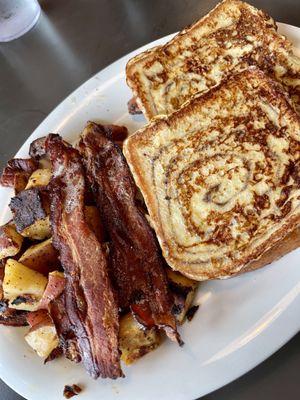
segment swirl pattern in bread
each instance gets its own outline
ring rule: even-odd
[[[202,96],[196,97],[168,117],[161,117],[127,139],[123,150],[137,184],[141,190],[165,258],[171,267],[192,278],[200,280],[227,277],[237,273],[248,263],[258,258],[298,225],[300,217],[300,120],[282,88],[258,69],[253,67],[233,76]]]
[[[176,110],[193,95],[198,92],[202,93],[218,84],[232,73],[237,73],[252,65],[257,66],[272,77],[284,84],[300,113],[300,60],[292,51],[292,44],[284,37],[278,34],[276,22],[262,11],[240,0],[224,0],[214,8],[211,12],[189,27],[183,30],[171,40],[163,46],[158,46],[151,50],[138,55],[129,61],[126,68],[127,83],[132,90],[140,107],[149,120],[155,115],[168,114]]]

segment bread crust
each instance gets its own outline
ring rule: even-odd
[[[149,149],[154,148],[160,149],[160,141],[166,143],[173,140],[172,134],[181,130],[187,135],[186,127],[187,121],[200,121],[211,107],[217,103],[222,107],[226,106],[225,98],[235,92],[242,92],[246,97],[249,91],[257,92],[263,90],[265,99],[271,107],[277,107],[285,118],[289,128],[294,131],[289,135],[300,134],[300,120],[282,87],[256,68],[252,67],[246,70],[229,78],[203,95],[194,97],[181,108],[168,117],[164,116],[159,117],[127,139],[124,145],[124,153],[136,182],[144,197],[150,216],[153,225],[165,258],[172,268],[193,279],[200,280],[226,278],[248,269],[254,268],[260,263],[253,261],[259,259],[299,225],[300,219],[298,200],[293,210],[278,223],[273,223],[274,232],[268,235],[267,239],[252,248],[250,253],[246,248],[236,258],[234,254],[232,259],[225,263],[214,261],[210,263],[209,267],[188,261],[180,260],[174,252],[174,239],[165,233],[166,226],[161,215],[161,196],[158,201],[157,193],[162,191],[162,187],[154,187],[151,182],[151,162],[146,162],[146,154]],[[251,93],[255,98],[258,94]]]
[[[220,82],[233,72],[239,72],[251,65],[256,65],[271,76],[285,85],[300,111],[300,91],[297,87],[297,81],[300,77],[299,59],[292,52],[292,45],[287,39],[277,33],[276,23],[268,15],[248,4],[238,0],[224,0],[205,16],[189,27],[184,29],[171,40],[163,46],[159,46],[140,54],[129,61],[126,68],[126,76],[127,82],[145,115],[148,120],[157,115],[168,114],[179,108],[187,100],[197,92],[202,93]]]
[[[268,251],[263,254],[259,259],[252,261],[248,264],[243,267],[240,271],[240,273],[249,272],[253,271],[268,265],[275,261],[279,259],[290,252],[300,247],[300,227],[298,226],[291,232],[286,235],[281,241],[277,241],[275,245]]]

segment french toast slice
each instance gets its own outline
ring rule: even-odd
[[[300,224],[300,119],[282,86],[255,67],[250,68],[232,76],[201,96],[196,96],[184,106],[169,116],[158,117],[149,124],[128,138],[124,145],[124,153],[136,182],[144,197],[151,220],[167,263],[174,269],[191,278],[198,280],[225,278],[238,273],[259,258]]]
[[[176,110],[194,94],[198,92],[202,93],[219,83],[233,72],[238,72],[252,65],[257,66],[265,72],[285,85],[297,108],[300,113],[300,60],[292,51],[292,44],[284,37],[278,34],[276,23],[265,13],[244,2],[237,0],[226,0],[221,3],[207,15],[189,27],[182,31],[166,44],[140,54],[129,61],[126,70],[127,82],[145,115],[149,120],[156,115],[168,114]]]

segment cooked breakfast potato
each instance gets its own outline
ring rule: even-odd
[[[21,235],[29,238],[33,240],[43,240],[51,236],[51,225],[50,220],[48,215],[45,219],[40,219],[36,221],[32,224],[21,231]],[[98,209],[94,206],[85,206],[85,215],[88,224],[93,231],[96,235],[101,242],[103,238],[103,228],[101,222],[100,215]]]
[[[17,194],[25,188],[29,178],[30,174],[37,168],[38,164],[35,160],[31,159],[25,159],[15,158],[8,161],[0,177],[0,185],[7,187],[13,187]]]
[[[51,169],[51,165],[50,161],[46,158],[41,158],[39,161],[39,165],[40,169]]]
[[[5,266],[3,285],[4,298],[9,300],[9,305],[11,308],[28,311],[32,311],[36,310],[45,290],[47,283],[47,278],[41,274],[27,267],[14,259],[8,259]]]
[[[22,255],[19,260],[19,262],[26,266],[43,274],[46,275],[50,272],[56,270],[59,266],[58,253],[52,244],[52,238],[48,239],[35,245],[30,246]]]
[[[64,290],[65,288],[65,280],[64,273],[59,271],[54,271],[48,274],[48,282],[46,287],[42,298],[39,304],[39,309],[48,309],[49,304],[55,299],[59,297]]]
[[[17,232],[24,236],[34,240],[42,240],[51,236],[49,217],[49,198],[47,190],[43,187],[34,187],[28,190],[24,190],[12,198],[9,205],[14,217],[14,222]]]
[[[6,258],[14,256],[20,251],[23,242],[23,238],[16,230],[13,224],[7,223],[9,224],[4,225],[0,227],[0,260]]]
[[[33,240],[43,240],[50,237],[51,235],[51,228],[49,216],[45,217],[47,218],[37,220],[32,224],[20,232],[22,236],[26,237]]]
[[[33,172],[29,178],[26,188],[25,187],[26,190],[37,186],[47,186],[51,178],[51,170],[47,168],[44,169],[38,169]]]
[[[32,327],[29,331],[25,336],[25,339],[28,344],[39,356],[43,358],[47,358],[50,354],[59,344],[59,340],[56,329],[53,323],[50,323],[45,325],[41,324],[35,327]]]
[[[120,321],[119,341],[120,345],[121,355],[121,360],[127,365],[131,364],[136,361],[144,355],[150,352],[155,349],[160,345],[161,341],[161,337],[159,333],[156,329],[147,330],[140,326],[135,320],[131,313],[129,313],[122,317]]]
[[[168,268],[167,270],[167,274],[171,291],[173,292],[175,305],[175,310],[176,318],[179,324],[183,324],[187,312],[192,305],[197,289],[200,283],[184,276],[183,275]]]
[[[18,173],[20,174],[16,174],[14,178],[14,185],[15,193],[17,194],[23,190],[24,190],[27,184],[28,180],[28,179],[27,175],[23,173]]]

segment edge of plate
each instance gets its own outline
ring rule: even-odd
[[[74,102],[70,102],[71,97],[84,96],[94,87],[94,80],[97,79],[98,90],[109,84],[109,81],[117,75],[124,76],[125,72],[120,73],[119,66],[125,63],[137,54],[152,47],[165,43],[172,38],[175,34],[170,34],[142,46],[117,60],[94,75],[72,92],[61,102],[57,105],[33,132],[19,149],[15,156],[16,157],[27,152],[28,153],[29,146],[32,140],[45,135],[44,125],[48,125],[53,126],[53,130],[58,130],[62,119],[67,110],[69,114],[67,118],[71,118],[79,108]],[[289,319],[286,313],[281,313],[277,318],[273,324],[263,331],[263,335],[272,337],[271,333],[275,325],[280,325],[282,331],[281,336],[282,340],[276,340],[276,344],[271,344],[272,340],[269,341],[268,346],[265,346],[260,357],[256,357],[255,361],[249,363],[232,374],[231,379],[218,379],[218,384],[209,386],[206,391],[200,395],[203,396],[216,390],[232,382],[254,368],[276,352],[290,340],[300,330],[300,323],[294,322],[293,329],[284,322]],[[19,385],[15,384],[16,380],[11,378],[14,375],[6,372],[0,361],[1,373],[0,377],[9,387],[22,396],[26,397],[31,394],[26,390],[25,385]],[[288,31],[295,32],[295,37],[300,37],[300,28],[287,24],[278,22],[279,30],[284,34]],[[9,192],[0,188],[0,200],[9,198]],[[295,301],[287,306],[285,310],[295,308]],[[1,221],[4,215],[8,211],[5,209],[0,216]],[[258,338],[250,343],[254,345]],[[101,73],[102,78],[99,81],[98,77]],[[200,396],[195,391],[194,396]]]

